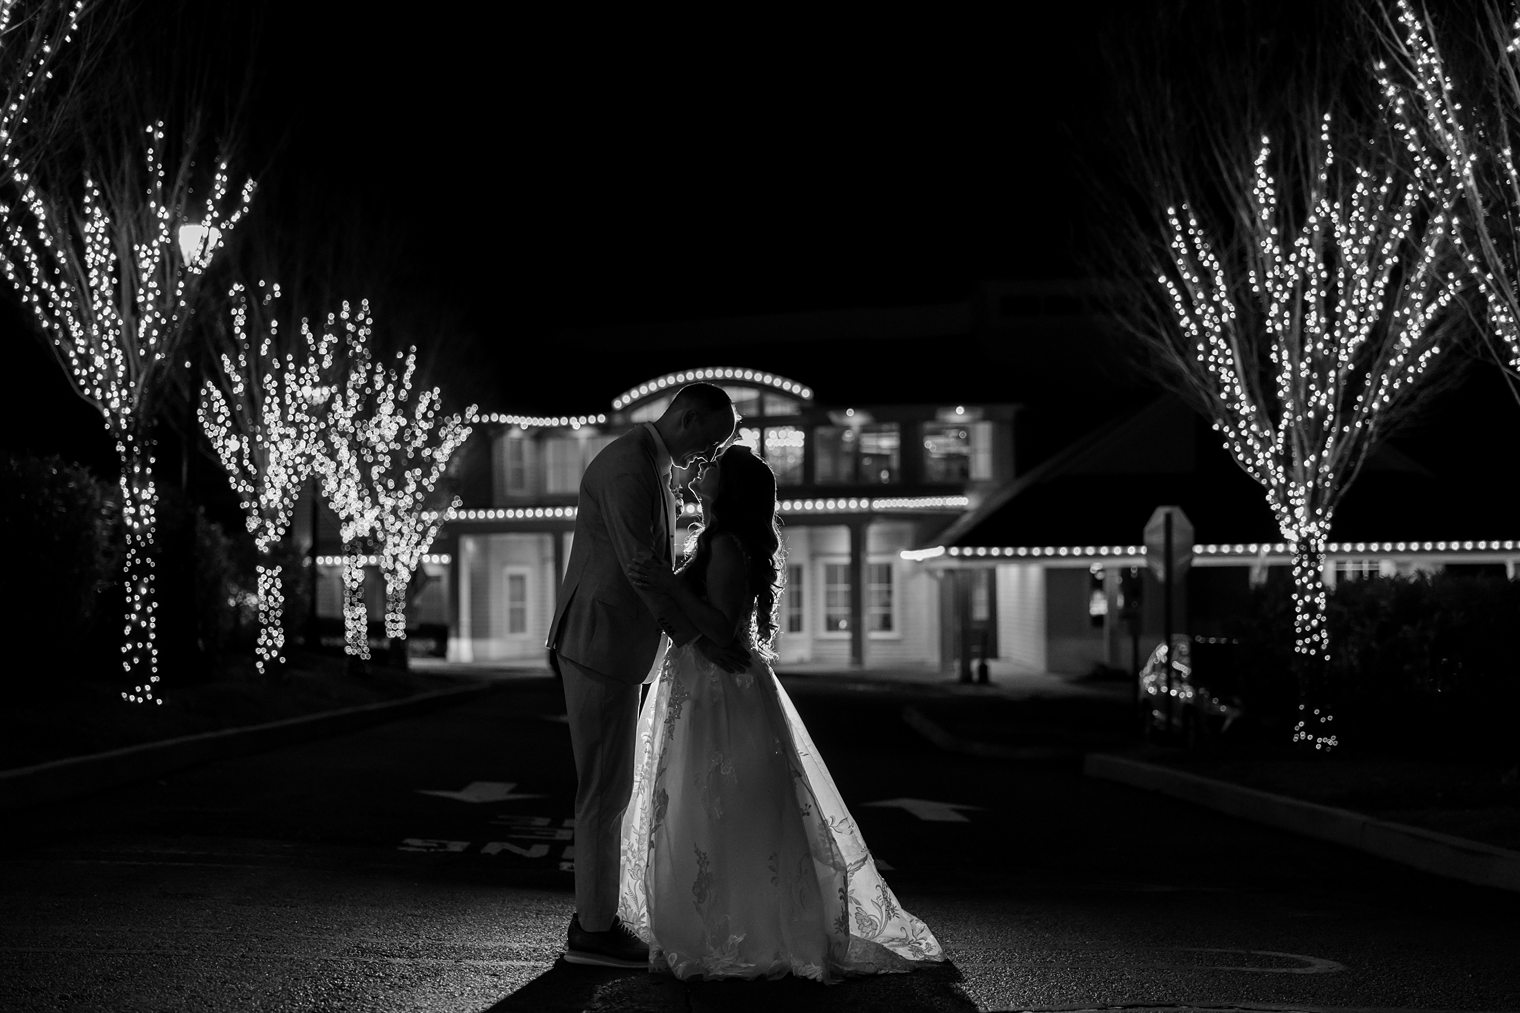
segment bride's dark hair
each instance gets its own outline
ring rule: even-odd
[[[719,459],[719,483],[708,509],[705,523],[692,525],[681,571],[705,564],[713,537],[726,533],[738,537],[749,562],[748,586],[756,596],[753,624],[756,644],[766,656],[774,656],[774,643],[779,627],[777,612],[784,583],[784,550],[777,513],[777,483],[772,469],[745,446],[736,444],[726,449]]]

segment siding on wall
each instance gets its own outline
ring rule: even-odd
[[[999,605],[998,628],[1000,658],[1025,668],[1042,671],[1047,667],[1044,572],[1039,564],[1001,564],[996,567],[996,590]]]

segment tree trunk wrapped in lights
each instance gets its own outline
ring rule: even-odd
[[[369,389],[371,356],[370,339],[374,322],[366,299],[356,306],[344,301],[340,313],[327,315],[326,330],[334,333],[341,327],[347,358],[342,380],[330,397],[323,449],[316,465],[322,494],[338,516],[343,550],[342,578],[345,649],[351,665],[362,668],[370,659],[367,609],[364,591],[365,557],[377,533],[377,509],[367,486],[360,430],[367,418],[372,393]]]
[[[229,351],[222,351],[219,378],[205,380],[198,417],[238,497],[257,552],[259,630],[255,662],[261,676],[277,671],[284,664],[283,597],[280,566],[273,550],[287,536],[296,501],[322,453],[322,428],[332,390],[338,332],[330,326],[316,331],[302,318],[297,341],[282,335],[275,305],[280,296],[279,286],[259,283],[264,295],[252,301],[241,283],[232,286]]]
[[[405,665],[406,611],[413,579],[437,533],[458,508],[460,501],[441,488],[452,456],[471,434],[476,408],[440,418],[440,391],[436,386],[413,397],[412,387],[416,363],[415,348],[397,356],[397,365],[374,364],[363,376],[355,369],[335,410],[335,424],[329,428],[335,445],[329,455],[339,515],[368,519],[386,588],[385,628],[394,662]]]
[[[7,163],[22,197],[17,208],[0,204],[0,214],[8,220],[0,240],[0,267],[35,316],[78,395],[99,410],[117,448],[121,466],[122,513],[125,525],[123,668],[133,688],[122,695],[131,702],[158,702],[153,549],[156,530],[152,424],[155,404],[180,356],[199,275],[245,214],[255,187],[249,179],[227,213],[227,163],[218,163],[201,208],[192,208],[193,143],[166,173],[162,123],[146,128],[145,178],[124,164],[89,167],[85,175],[82,209],[36,181],[17,161]],[[183,253],[179,227],[193,221],[205,230],[202,244]]]
[[[1449,307],[1457,292],[1450,271],[1452,216],[1442,176],[1431,162],[1401,162],[1374,142],[1363,146],[1372,167],[1337,162],[1326,115],[1315,143],[1301,162],[1312,174],[1300,188],[1280,186],[1269,167],[1273,151],[1263,137],[1248,183],[1235,189],[1228,222],[1210,229],[1188,203],[1168,209],[1170,262],[1156,274],[1174,316],[1174,326],[1156,334],[1156,340],[1198,397],[1237,463],[1264,488],[1270,508],[1293,555],[1296,654],[1301,701],[1293,742],[1328,751],[1339,743],[1322,682],[1330,651],[1325,627],[1324,554],[1337,505],[1392,419],[1416,391],[1460,317]]]
[[[1388,56],[1377,68],[1385,96],[1400,114],[1397,122],[1410,149],[1442,161],[1464,213],[1453,236],[1468,274],[1483,296],[1497,360],[1506,371],[1512,393],[1520,400],[1520,289],[1520,173],[1513,147],[1520,130],[1520,7],[1506,3],[1507,15],[1494,0],[1484,0],[1475,20],[1465,16],[1460,27],[1464,36],[1476,29],[1476,48],[1463,49],[1464,56],[1452,62],[1439,46],[1431,20],[1418,14],[1407,0],[1398,0],[1393,18],[1378,23]],[[1469,71],[1460,83],[1453,68],[1457,63]]]

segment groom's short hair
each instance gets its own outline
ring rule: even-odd
[[[699,381],[688,384],[679,389],[673,398],[667,412],[680,412],[693,409],[705,414],[722,410],[733,410],[732,399],[723,387],[713,384]]]

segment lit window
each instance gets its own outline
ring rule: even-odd
[[[900,433],[897,424],[874,424],[856,427],[822,426],[814,431],[816,458],[816,481],[821,484],[837,483],[852,484],[888,484],[898,480],[900,455]]]
[[[770,426],[765,429],[763,437],[764,457],[775,473],[778,485],[793,486],[802,484],[805,437],[805,431],[796,426]]]
[[[787,567],[787,584],[783,592],[784,612],[784,630],[788,633],[802,633],[804,626],[804,609],[803,566],[794,564]]]
[[[894,600],[893,569],[891,563],[869,563],[866,567],[867,584],[866,613],[867,631],[882,633],[892,632],[894,628]]]
[[[508,635],[519,635],[527,632],[527,576],[522,573],[508,573],[506,579],[506,614]]]
[[[890,484],[898,480],[900,453],[900,434],[898,425],[893,424],[862,426],[859,439],[860,469],[860,480],[865,483]]]
[[[839,633],[848,632],[850,628],[850,569],[848,563],[824,563],[823,568],[824,585],[823,590],[823,603],[824,607],[823,628],[826,632]]]
[[[1376,559],[1351,559],[1349,560],[1336,560],[1333,564],[1333,575],[1335,583],[1344,580],[1354,580],[1379,576],[1381,572],[1381,562]]]
[[[966,482],[971,476],[971,432],[968,424],[955,425],[926,425],[923,430],[924,466],[925,479],[930,482]]]

